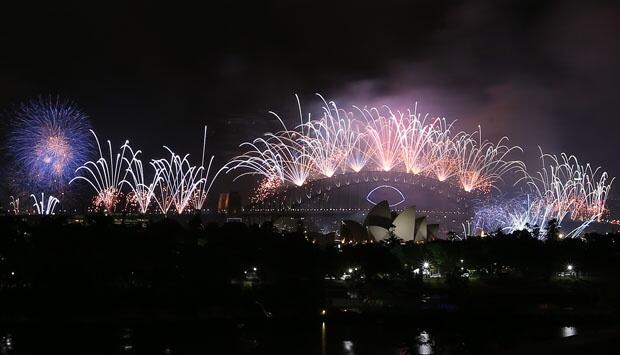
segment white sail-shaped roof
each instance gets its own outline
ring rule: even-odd
[[[410,241],[414,240],[415,236],[416,206],[409,206],[402,212],[396,217],[392,224],[395,226],[394,231],[394,235],[399,238],[405,241]]]

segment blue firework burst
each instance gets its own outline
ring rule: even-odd
[[[34,188],[51,192],[62,191],[73,176],[76,168],[86,160],[91,146],[89,132],[90,126],[88,117],[71,102],[59,98],[47,97],[32,100],[23,104],[15,111],[10,124],[9,135],[7,141],[7,150],[12,159],[13,169],[18,175],[14,180],[24,187]]]

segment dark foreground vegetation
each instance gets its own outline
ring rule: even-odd
[[[541,242],[524,233],[472,239],[457,242],[439,241],[423,244],[403,244],[394,240],[384,243],[341,245],[308,239],[302,228],[294,233],[277,233],[271,225],[249,226],[238,223],[202,225],[197,217],[184,226],[172,219],[140,225],[115,224],[111,217],[93,215],[82,224],[71,224],[63,216],[34,220],[3,216],[0,220],[0,296],[4,309],[1,315],[5,321],[29,320],[138,320],[159,319],[186,320],[251,318],[398,317],[432,313],[436,316],[523,317],[545,314],[556,317],[615,317],[620,307],[620,253],[617,235],[591,235],[584,239]]]

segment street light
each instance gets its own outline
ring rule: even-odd
[[[573,265],[569,264],[568,264],[566,268],[568,272],[569,271],[572,271],[573,269]]]
[[[426,269],[430,267],[430,266],[429,262],[425,262],[427,261],[423,262],[423,267]]]

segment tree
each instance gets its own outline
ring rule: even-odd
[[[384,239],[382,242],[388,246],[394,246],[402,244],[403,240],[395,235],[394,231],[394,227],[391,227],[388,232],[388,238]]]
[[[560,227],[556,218],[551,218],[547,223],[546,232],[546,236],[547,240],[552,240],[554,241],[559,239],[560,231]]]

